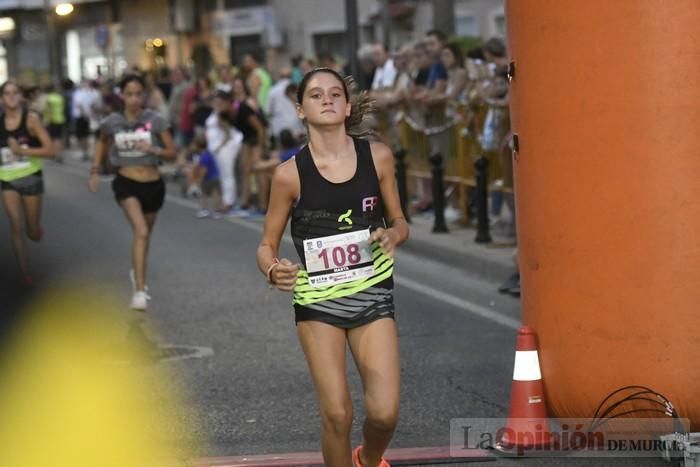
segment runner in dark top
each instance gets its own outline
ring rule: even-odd
[[[3,110],[0,114],[0,185],[2,192],[3,207],[9,218],[14,251],[22,274],[22,281],[25,286],[31,286],[33,281],[29,271],[28,253],[24,237],[26,231],[26,236],[37,243],[43,238],[43,230],[40,220],[44,188],[42,172],[42,159],[54,157],[52,142],[38,115],[22,107],[22,93],[15,81],[9,80],[0,87],[0,96]]]
[[[393,304],[393,252],[408,236],[408,228],[401,211],[395,177],[393,156],[388,146],[351,137],[355,125],[361,121],[367,102],[363,96],[350,100],[347,84],[337,72],[323,68],[307,73],[299,87],[297,110],[308,126],[309,142],[296,157],[280,165],[275,171],[265,228],[257,256],[259,267],[272,286],[285,291],[293,291],[297,331],[317,391],[322,419],[322,449],[326,466],[347,466],[352,461],[355,466],[389,466],[382,456],[392,437],[397,420],[399,403],[399,356]],[[364,443],[351,452],[352,404],[346,376],[346,343],[350,348],[363,382],[367,417],[363,429]],[[279,247],[290,213],[292,218],[292,236],[302,264],[285,259],[278,260]]]

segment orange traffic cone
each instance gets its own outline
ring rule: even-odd
[[[500,430],[496,449],[509,453],[514,452],[521,455],[528,450],[545,448],[549,446],[551,436],[544,398],[543,386],[538,357],[536,335],[533,329],[527,326],[521,326],[517,338],[509,417],[506,427]]]

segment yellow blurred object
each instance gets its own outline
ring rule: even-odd
[[[182,432],[175,421],[180,405],[172,377],[153,365],[147,365],[147,357],[125,340],[127,323],[124,314],[120,315],[102,293],[86,298],[84,291],[80,295],[68,293],[52,294],[27,311],[26,320],[16,332],[0,369],[0,412],[3,420],[0,429],[0,465],[35,467],[134,467],[164,465],[177,459],[188,458],[193,446],[183,447]]]

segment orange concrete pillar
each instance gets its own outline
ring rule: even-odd
[[[509,50],[516,67],[512,90],[512,128],[519,136],[520,150],[515,169],[524,321],[538,332],[542,370],[550,412],[559,417],[588,417],[610,391],[632,383],[648,386],[672,399],[682,417],[690,417],[696,430],[700,425],[700,264],[700,4],[699,0],[508,0],[506,6]]]

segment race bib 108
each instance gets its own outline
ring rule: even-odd
[[[373,276],[374,272],[372,252],[369,240],[370,230],[364,230],[306,240],[304,242],[304,250],[309,283],[313,287],[319,287],[339,284]]]

